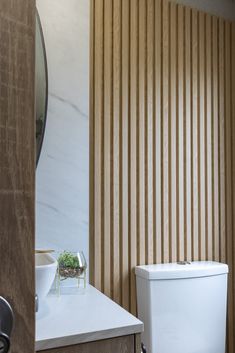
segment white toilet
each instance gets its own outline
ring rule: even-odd
[[[228,266],[217,262],[182,262],[179,263],[139,266],[135,269],[137,284],[137,294],[138,316],[144,323],[144,332],[142,340],[147,349],[147,353],[225,353],[226,321],[227,293],[227,286]]]

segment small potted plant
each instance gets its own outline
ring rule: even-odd
[[[58,260],[58,277],[59,283],[61,280],[65,280],[69,278],[75,278],[79,280],[82,279],[84,280],[84,286],[85,288],[86,276],[86,270],[87,266],[85,258],[83,252],[77,252],[63,251],[59,256],[57,262]]]

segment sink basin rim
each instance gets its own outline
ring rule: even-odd
[[[51,267],[57,266],[58,262],[57,261],[54,257],[49,254],[35,254],[35,268],[38,270],[46,268]],[[37,260],[39,260],[39,262],[41,258],[41,261],[42,261],[46,259],[47,263],[39,263],[38,265]]]

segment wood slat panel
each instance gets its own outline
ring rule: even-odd
[[[130,178],[129,182],[130,188],[130,232],[129,236],[130,240],[130,248],[129,259],[131,272],[130,275],[130,308],[132,312],[136,312],[136,292],[134,268],[137,263],[137,223],[137,193],[138,195],[137,186],[137,155],[138,157],[137,148],[137,113],[138,111],[137,106],[138,84],[137,85],[138,62],[138,3],[134,0],[130,0],[130,14],[131,12],[130,21],[130,161],[129,159],[130,167]]]
[[[226,231],[225,210],[225,206],[226,202],[225,197],[225,125],[225,82],[224,84],[225,78],[225,67],[224,58],[225,54],[224,35],[224,22],[221,18],[219,21],[219,63],[218,67],[219,71],[219,129],[219,160],[220,168],[219,173],[220,185],[220,260],[225,263],[226,259]]]
[[[178,224],[177,210],[178,208],[178,194],[177,190],[178,176],[178,170],[177,166],[178,164],[177,147],[178,122],[176,94],[177,90],[177,64],[176,60],[170,60],[170,97],[171,127],[171,186],[170,184],[171,192],[171,247],[170,251],[171,251],[170,261],[176,261],[177,257]],[[171,2],[170,9],[170,58],[175,58],[177,54],[177,16],[176,18],[177,10],[177,5]]]
[[[94,210],[99,209],[103,211],[103,196],[102,192],[103,188],[102,171],[102,163],[103,155],[102,157],[103,131],[103,107],[104,109],[103,100],[103,72],[104,68],[103,63],[103,49],[104,45],[103,36],[104,31],[103,24],[103,8],[104,4],[103,0],[99,0],[94,2],[94,46],[96,61],[94,67],[94,82],[93,104],[95,108],[95,116],[93,133],[94,143],[95,147],[93,151],[94,161],[94,174],[93,178],[94,188]],[[94,212],[94,217],[93,219],[96,236],[94,239],[95,251],[92,251],[92,255],[94,260],[94,270],[93,279],[96,287],[101,290],[102,288],[102,252],[103,220],[98,212]]]
[[[155,237],[156,241],[155,242],[156,252],[155,257],[156,263],[160,263],[163,261],[162,250],[162,242],[163,226],[162,221],[163,217],[162,206],[163,185],[162,176],[162,146],[163,142],[162,133],[162,60],[162,0],[155,0],[155,37],[154,41],[155,49],[155,101],[156,103],[154,121],[155,119],[155,152],[154,156],[155,168],[155,211],[155,220],[156,224]]]
[[[138,245],[139,245],[137,250],[138,254],[138,264],[145,263],[146,259],[146,244],[145,240],[146,236],[146,206],[145,202],[146,188],[146,175],[145,171],[146,167],[146,147],[145,143],[146,137],[145,138],[146,130],[146,107],[147,109],[146,100],[146,39],[147,31],[146,6],[147,2],[144,0],[139,0],[139,19],[138,34],[139,42],[138,49],[139,53],[138,68],[138,138],[139,136],[138,145],[138,158],[137,162],[138,166],[138,204]]]
[[[218,94],[219,90],[218,67],[218,19],[213,16],[213,27],[212,31],[213,35],[212,43],[213,47],[212,49],[213,53],[213,60],[212,83],[213,81],[212,88],[213,110],[213,132],[212,130],[213,138],[213,173],[213,196],[212,200],[213,216],[213,259],[219,261],[220,248],[220,244],[219,240],[220,236],[220,219],[219,215],[220,211],[219,206],[220,201],[219,194],[219,103]]]
[[[121,170],[122,166],[121,143],[122,125],[122,114],[121,110],[122,104],[121,78],[122,68],[121,48],[122,42],[122,30],[121,26],[122,16],[122,0],[115,0],[113,3],[113,88],[113,143],[113,163],[112,167],[113,179],[112,189],[113,197],[113,227],[111,236],[113,237],[112,245],[112,263],[113,269],[112,273],[113,291],[113,297],[119,304],[121,300],[121,267],[120,251],[121,239],[121,212],[122,208],[121,201],[121,195],[122,179]]]
[[[199,182],[198,178],[199,174],[199,155],[198,151],[199,147],[198,139],[199,133],[198,125],[198,120],[199,112],[198,114],[199,98],[199,83],[198,79],[199,73],[199,62],[198,58],[199,56],[198,33],[198,12],[194,10],[192,12],[192,114],[192,154],[193,163],[192,170],[192,181],[193,185],[192,202],[193,215],[192,216],[193,227],[192,238],[192,260],[199,260],[199,194]]]
[[[134,268],[137,264],[158,263],[182,260],[213,260],[227,262],[230,267],[229,286],[228,347],[230,353],[234,350],[234,329],[235,247],[234,243],[235,157],[235,118],[234,49],[235,43],[234,24],[166,0],[119,0],[115,1],[99,0],[92,4],[91,79],[91,153],[91,216],[90,239],[91,255],[91,278],[93,283],[131,312],[136,314],[136,294]]]
[[[177,50],[178,54],[177,65],[177,71],[178,75],[177,79],[178,95],[177,100],[178,128],[178,165],[181,166],[178,170],[178,188],[179,192],[178,205],[179,212],[178,219],[179,223],[178,250],[178,260],[184,260],[185,254],[184,255],[185,235],[185,207],[184,202],[185,200],[184,195],[185,187],[184,189],[185,165],[184,155],[185,145],[185,128],[184,124],[185,120],[184,95],[185,91],[184,90],[185,70],[184,65],[184,7],[180,4],[177,9],[177,30],[178,34],[177,43]]]
[[[199,99],[198,122],[198,138],[199,160],[198,168],[199,180],[198,188],[199,200],[199,260],[205,260],[206,252],[206,198],[205,200],[206,190],[205,180],[206,174],[206,143],[205,139],[206,133],[205,134],[206,124],[206,103],[205,86],[206,80],[205,61],[206,63],[205,54],[206,45],[205,40],[205,13],[199,13],[199,36],[198,40],[199,44],[199,49],[198,53],[199,57],[199,65],[198,69],[199,79]]]
[[[162,161],[162,181],[163,203],[162,213],[163,233],[162,239],[163,259],[164,262],[169,262],[169,234],[170,230],[169,223],[170,225],[169,212],[169,167],[170,163],[169,156],[169,131],[170,133],[169,124],[169,5],[167,1],[163,1],[162,10],[162,61],[163,59],[162,68],[162,79],[164,76],[164,80],[162,80],[162,136],[163,140]]]
[[[147,227],[146,250],[146,260],[149,264],[154,263],[154,258],[153,225],[154,221],[153,212],[153,200],[154,196],[153,177],[154,160],[153,158],[154,134],[153,125],[154,109],[153,111],[154,103],[154,54],[155,56],[154,47],[154,0],[149,0],[147,3],[147,45],[146,49],[147,61],[146,66],[147,74],[146,72],[147,85],[146,89],[147,107],[147,126],[146,137],[147,159],[146,167],[147,181],[147,208],[148,212],[147,217]]]
[[[130,3],[125,1],[124,1],[122,5],[122,79],[122,158],[123,162],[122,169],[122,229],[121,234],[122,236],[121,241],[122,260],[121,264],[122,274],[122,304],[124,308],[129,309],[129,240],[128,236],[129,232],[129,184],[128,182],[129,178],[129,138],[130,134],[129,115],[129,74],[130,42],[129,34],[130,32],[129,24],[130,16]],[[127,31],[128,35],[125,35]]]
[[[89,228],[90,234],[95,234],[95,226],[94,222],[95,218],[95,197],[94,190],[95,192],[94,177],[95,177],[94,172],[95,168],[94,161],[95,156],[94,155],[95,146],[94,135],[94,127],[95,129],[94,122],[90,124],[89,133],[89,140],[94,142],[90,144],[89,155],[90,153],[89,160],[89,220]],[[95,67],[93,57],[94,59],[95,53],[95,4],[94,0],[91,0],[90,5],[90,86],[93,87],[90,91],[89,104],[89,112],[91,116],[94,116],[95,111],[94,106],[95,100],[94,102],[95,94],[94,86],[95,78],[94,76],[95,72]],[[95,247],[91,246],[89,248],[89,264],[90,268],[94,268],[95,263],[94,258]],[[94,279],[95,275],[94,271],[91,271],[89,275],[90,275],[89,279],[91,283],[94,283]]]
[[[185,144],[186,148],[186,225],[185,234],[186,238],[185,259],[190,260],[192,257],[192,199],[192,119],[191,115],[192,101],[191,102],[192,96],[192,47],[191,32],[192,24],[191,11],[188,7],[185,10],[185,102],[186,136],[186,140]]]
[[[206,21],[205,25],[206,29],[206,37],[205,41],[206,51],[206,90],[206,137],[205,135],[206,143],[206,202],[206,259],[211,260],[213,259],[213,200],[213,187],[212,168],[213,164],[212,159],[212,152],[213,120],[212,111],[213,113],[212,104],[213,85],[212,64],[212,18],[210,15],[206,15]]]
[[[224,43],[225,47],[225,54],[224,58],[225,66],[225,89],[224,93],[225,95],[225,186],[226,198],[225,213],[226,221],[227,255],[226,260],[229,266],[230,270],[229,277],[232,278],[233,276],[233,251],[232,246],[233,242],[232,225],[232,180],[232,158],[232,140],[231,103],[231,71],[231,24],[228,22],[225,23],[224,31],[225,39]],[[234,289],[233,285],[233,281],[229,281],[228,290],[229,309],[228,318],[228,351],[233,353],[234,349],[234,328],[233,315],[234,311],[233,302]]]
[[[111,256],[111,207],[111,175],[112,161],[111,157],[112,141],[112,119],[109,117],[112,117],[112,47],[113,43],[112,32],[112,16],[109,15],[112,13],[112,2],[108,0],[105,0],[104,5],[104,54],[104,74],[105,78],[104,83],[104,207],[104,248],[103,259],[104,277],[106,278],[103,289],[105,294],[109,296],[111,295],[111,266],[110,262]]]

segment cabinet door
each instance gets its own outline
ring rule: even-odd
[[[34,198],[35,180],[35,141],[34,82],[35,60],[35,0],[0,0],[0,257],[1,261],[0,274],[0,295],[8,301],[12,308],[15,317],[13,329],[11,336],[11,353],[34,353],[35,339],[35,310],[34,303],[35,299],[34,278],[34,208],[35,202]],[[11,322],[8,317],[1,317],[1,328]]]
[[[39,353],[135,353],[135,335],[126,336],[110,339],[104,340],[71,346],[42,351]]]

